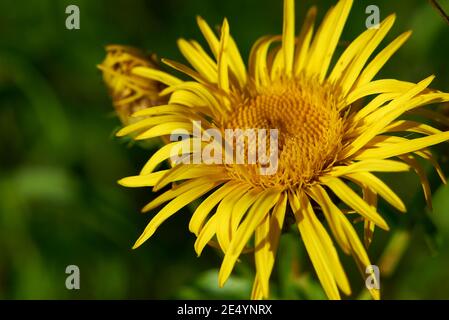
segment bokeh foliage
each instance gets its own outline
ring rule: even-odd
[[[150,217],[139,213],[139,209],[152,197],[150,190],[124,189],[115,183],[119,178],[137,173],[152,151],[112,137],[119,125],[96,66],[104,58],[104,46],[111,43],[132,45],[175,60],[181,59],[174,42],[178,37],[201,38],[193,17],[199,13],[215,26],[226,16],[243,54],[246,58],[251,45],[259,36],[282,32],[282,2],[265,0],[223,1],[196,0],[136,1],[40,0],[18,1],[2,0],[0,7],[0,299],[201,298],[248,298],[253,275],[252,260],[246,256],[224,289],[217,288],[217,269],[221,260],[220,254],[212,249],[205,250],[201,258],[197,258],[193,250],[194,236],[187,231],[189,209],[184,210],[164,224],[153,238],[138,250],[132,252],[130,248]],[[433,171],[428,169],[434,192],[434,212],[427,211],[417,178],[407,174],[385,176],[403,198],[409,209],[407,214],[401,216],[382,203],[381,210],[392,226],[392,233],[378,231],[370,251],[374,263],[382,262],[390,274],[382,280],[384,298],[449,298],[449,188],[442,185]],[[449,92],[449,28],[425,0],[377,1],[356,1],[343,36],[340,49],[364,29],[366,4],[378,4],[383,18],[395,11],[398,15],[397,22],[387,40],[391,40],[405,30],[414,29],[414,35],[385,67],[381,76],[417,82],[430,74],[438,75],[433,87]],[[296,231],[292,230],[282,238],[278,263],[273,275],[273,298],[324,298]],[[81,290],[71,292],[65,288],[65,267],[71,264],[79,265],[81,272]],[[81,12],[81,30],[65,30],[65,6],[77,3]],[[317,3],[322,15],[333,1],[297,1],[297,20],[299,24],[307,7]],[[342,257],[350,276],[355,298],[363,283],[350,258]],[[435,148],[444,169],[448,174],[448,144]],[[449,2],[442,0],[442,4],[449,13]]]

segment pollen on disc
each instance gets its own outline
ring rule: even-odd
[[[292,80],[279,81],[269,86],[259,89],[237,107],[224,124],[224,128],[235,129],[278,129],[278,168],[276,173],[271,176],[259,175],[258,166],[252,165],[238,165],[230,166],[229,170],[235,175],[244,175],[240,176],[255,185],[269,187],[276,185],[286,187],[312,182],[325,169],[334,162],[336,153],[341,147],[344,123],[344,116],[340,114],[338,107],[339,100],[338,89],[333,85],[320,83],[316,80],[302,77]],[[248,145],[257,144],[257,141],[248,141]]]

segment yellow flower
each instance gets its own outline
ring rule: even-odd
[[[269,294],[269,280],[286,214],[293,214],[303,242],[325,292],[330,299],[340,299],[340,292],[351,295],[350,286],[327,228],[344,253],[352,255],[363,275],[370,262],[367,254],[345,211],[353,211],[365,220],[365,244],[369,245],[375,225],[388,231],[387,223],[377,210],[377,196],[381,197],[399,211],[406,212],[405,204],[374,172],[401,172],[413,169],[419,175],[429,207],[431,201],[429,183],[417,158],[428,160],[445,180],[436,161],[427,147],[449,140],[449,134],[426,124],[400,118],[405,114],[412,114],[425,105],[449,101],[449,94],[428,88],[434,77],[430,76],[417,84],[393,79],[373,80],[381,68],[412,33],[404,32],[378,53],[372,55],[394,23],[395,15],[388,16],[377,29],[367,29],[351,43],[331,67],[331,62],[353,1],[342,0],[329,10],[315,33],[316,7],[309,9],[299,35],[295,31],[294,0],[284,0],[283,35],[262,37],[252,46],[247,69],[224,19],[218,38],[203,19],[198,17],[197,22],[210,48],[211,55],[196,41],[178,40],[178,47],[192,67],[168,60],[162,62],[192,78],[187,81],[148,66],[133,68],[133,74],[167,84],[161,95],[170,95],[168,103],[136,112],[134,116],[147,118],[123,128],[117,135],[137,134],[136,140],[164,136],[181,129],[190,133],[190,139],[166,144],[153,155],[138,175],[119,180],[121,185],[131,187],[151,186],[155,192],[169,185],[169,189],[147,204],[143,211],[150,211],[168,202],[153,218],[135,244],[134,249],[151,237],[162,223],[186,205],[199,198],[203,199],[191,217],[189,228],[196,236],[195,249],[199,256],[208,243],[219,248],[225,253],[219,274],[219,285],[223,286],[242,252],[254,251],[256,270],[252,298],[267,298]],[[203,128],[232,129],[242,128],[279,129],[279,159],[277,170],[273,175],[260,175],[258,164],[186,164],[175,164],[167,170],[154,171],[159,164],[170,158],[173,149],[185,144],[195,143],[195,122],[200,120]],[[317,209],[324,215],[327,226],[323,225],[316,215]],[[369,291],[376,300],[381,296],[375,287]],[[420,112],[433,119],[437,114]]]
[[[131,73],[132,69],[138,66],[153,68],[157,68],[156,60],[154,56],[146,56],[139,50],[131,47],[116,45],[110,45],[106,47],[107,54],[105,60],[98,67],[103,73],[103,77],[111,95],[116,112],[122,123],[127,124],[131,122],[135,122],[138,118],[129,117],[136,111],[155,105],[159,105],[167,102],[167,98],[159,96],[159,92],[166,87],[162,83],[137,76]]]

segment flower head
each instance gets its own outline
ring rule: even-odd
[[[409,37],[411,32],[403,33],[374,56],[375,51],[394,23],[395,15],[388,16],[377,29],[366,30],[351,43],[331,66],[334,54],[353,1],[341,0],[328,11],[315,33],[316,7],[309,9],[299,34],[295,32],[294,0],[285,0],[283,35],[262,37],[252,46],[247,69],[230,32],[225,18],[218,37],[201,17],[196,20],[208,44],[211,55],[196,41],[178,40],[178,47],[191,66],[164,59],[165,64],[187,75],[191,79],[183,80],[147,65],[132,68],[133,75],[164,83],[167,87],[160,95],[170,95],[168,103],[136,112],[134,116],[147,118],[123,128],[117,135],[136,134],[135,139],[149,139],[170,134],[176,129],[188,134],[187,139],[166,144],[151,157],[139,175],[122,179],[120,184],[131,187],[152,186],[155,192],[169,185],[171,187],[145,206],[144,211],[152,210],[168,202],[151,220],[134,247],[138,247],[153,235],[160,224],[195,199],[203,198],[191,218],[189,228],[196,236],[195,249],[199,256],[208,243],[219,248],[225,253],[219,274],[219,284],[224,285],[241,253],[245,251],[254,252],[256,271],[252,298],[267,298],[269,294],[269,280],[274,264],[279,240],[286,215],[292,214],[311,261],[327,296],[332,299],[340,299],[340,293],[351,294],[351,289],[328,230],[344,253],[352,255],[363,275],[370,260],[346,212],[349,208],[365,220],[365,245],[369,244],[375,226],[388,230],[387,223],[377,210],[377,197],[381,197],[399,211],[406,211],[404,203],[375,173],[415,170],[421,181],[427,201],[431,206],[429,184],[417,158],[422,158],[430,162],[444,178],[438,165],[428,147],[449,140],[449,134],[426,124],[401,118],[406,114],[411,114],[429,104],[449,101],[449,94],[428,88],[434,76],[415,83],[391,79],[373,80],[380,69]],[[178,156],[180,146],[190,145],[186,152],[180,151],[184,159],[192,159],[198,154],[192,146],[205,140],[194,135],[196,121],[201,121],[201,131],[213,128],[223,133],[227,129],[277,129],[277,170],[269,175],[260,174],[261,163],[212,162],[206,163],[173,162],[168,170],[154,171],[158,165],[172,156],[174,148]],[[248,135],[245,151],[251,146],[262,147],[270,144]],[[374,298],[379,298],[380,292],[374,288],[369,290]],[[323,212],[325,225],[317,217],[317,211]]]
[[[131,121],[136,122],[137,118],[129,117],[138,110],[168,102],[167,99],[159,96],[159,93],[165,86],[160,82],[140,77],[132,74],[131,70],[138,66],[153,68],[157,68],[156,60],[154,56],[145,56],[140,50],[131,47],[116,45],[110,45],[106,47],[107,54],[105,60],[98,67],[103,73],[103,78],[110,92],[116,112],[122,123],[127,124]]]

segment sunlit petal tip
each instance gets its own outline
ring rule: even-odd
[[[196,15],[195,18],[198,24],[198,25],[203,22],[204,22],[204,17],[203,19],[200,15]]]
[[[128,135],[126,134],[130,134],[129,133],[127,129],[127,127],[124,127],[122,128],[118,131],[115,133],[116,137],[122,137]]]
[[[222,28],[225,28],[226,31],[224,32],[229,32],[229,23],[227,18],[225,17],[223,20]]]
[[[158,183],[157,184],[153,186],[152,192],[156,193],[157,192],[163,188],[165,186],[163,186]]]
[[[142,180],[140,176],[130,176],[121,179],[117,181],[118,184],[124,187],[132,187],[130,188],[140,187],[144,186],[142,182]]]
[[[195,241],[194,246],[194,250],[198,258],[199,257],[200,257],[202,252],[199,248],[198,243],[199,242]]]
[[[142,133],[142,134],[135,136],[134,139],[135,140],[137,141],[144,140],[152,138],[152,136],[147,134],[148,133]]]
[[[174,85],[176,85],[182,83],[182,81],[174,76],[171,75],[163,71],[148,67],[135,67],[132,69],[132,73],[139,76],[150,79],[158,81],[165,84],[169,86]]]
[[[392,25],[395,21],[397,17],[396,13],[391,13],[393,14],[388,15],[383,22],[390,24],[391,23]]]
[[[386,231],[389,231],[390,229],[390,228],[386,222],[384,221],[376,224],[382,229]]]
[[[176,41],[178,47],[180,47],[186,44],[187,42],[187,40],[183,38],[178,38]]]
[[[148,110],[144,109],[143,110],[139,110],[134,112],[130,115],[130,117],[135,118],[136,118],[140,117],[146,113],[144,112]]]
[[[143,243],[144,242],[146,241],[144,239],[142,242],[141,238],[141,236],[135,243],[132,247],[132,250],[134,250],[140,247]]]
[[[224,287],[230,275],[230,273],[229,269],[225,269],[221,268],[219,272],[218,279],[218,284],[220,288]]]
[[[142,213],[146,213],[150,211],[150,209],[148,205],[146,205],[140,209],[141,214]]]
[[[287,75],[291,75],[293,66],[294,53],[295,41],[295,0],[284,0],[284,15],[282,43],[282,48],[284,55],[284,61],[285,71]]]
[[[430,75],[423,80],[422,82],[428,83],[427,86],[430,85],[431,81],[432,83],[433,81],[434,80],[436,76],[433,74],[431,75]]]
[[[116,182],[120,185],[126,187],[128,186],[127,182],[127,178],[123,178],[121,179],[120,179]]]
[[[399,212],[400,213],[405,213],[407,212],[407,208],[405,204],[401,201],[396,207],[396,208]]]
[[[405,31],[401,36],[405,38],[406,38],[406,41],[413,33],[413,31],[411,30],[407,30],[409,31]]]

